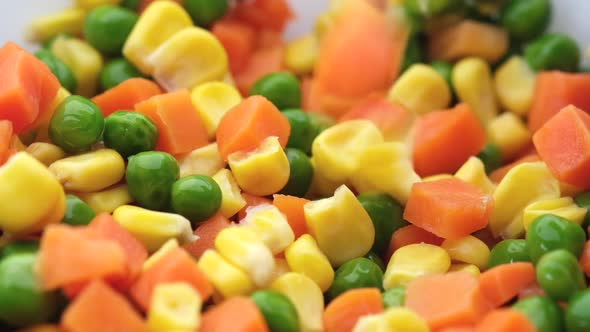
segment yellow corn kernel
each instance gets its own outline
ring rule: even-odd
[[[315,34],[308,34],[292,41],[288,44],[285,51],[284,60],[285,66],[292,72],[298,75],[304,75],[312,72],[319,53],[319,43]]]
[[[66,153],[59,147],[53,144],[49,143],[39,142],[35,142],[30,145],[26,148],[26,152],[42,163],[46,166],[48,166],[54,162],[65,157]]]
[[[222,201],[220,211],[223,216],[230,218],[233,216],[247,204],[243,197],[242,197],[240,189],[237,184],[231,171],[224,168],[220,170],[212,177],[220,187],[222,194]]]
[[[421,182],[429,182],[447,179],[451,179],[455,177],[451,174],[447,174],[441,173],[443,174],[439,174],[428,176],[424,178],[422,178]]]
[[[259,235],[253,230],[247,227],[230,227],[222,230],[217,236],[215,240],[215,247],[220,254],[231,263],[242,270],[247,273],[257,287],[264,287],[271,281],[273,271],[275,267],[275,261],[272,253],[264,243]]]
[[[178,239],[173,238],[168,240],[155,252],[143,263],[142,268],[143,271],[147,270],[168,253],[179,247]]]
[[[28,40],[36,42],[43,42],[61,33],[65,33],[77,36],[82,35],[84,24],[86,14],[84,10],[77,8],[70,8],[35,19],[29,26],[26,35]]]
[[[152,332],[170,331],[179,332],[189,332],[196,331],[200,325],[201,321],[202,298],[196,289],[186,282],[175,282],[173,283],[166,283],[157,285],[154,289],[147,318],[148,330]]]
[[[76,6],[77,6],[85,10],[91,10],[97,7],[104,5],[117,5],[123,0],[75,0]]]
[[[192,90],[191,94],[192,102],[199,113],[207,130],[210,139],[214,139],[218,125],[222,117],[232,108],[242,101],[242,97],[238,90],[232,85],[221,82],[209,82],[199,85]]]
[[[254,291],[255,287],[249,276],[243,271],[233,265],[217,252],[214,250],[210,249],[205,251],[199,259],[198,264],[199,267],[211,282],[217,291],[223,298],[228,298],[241,295],[244,296],[248,295]]]
[[[75,38],[57,38],[51,47],[51,51],[67,65],[72,71],[77,79],[78,85],[76,93],[83,96],[90,97],[95,96],[98,86],[98,80],[104,64],[101,54],[87,42],[83,40]]]
[[[332,182],[345,183],[348,178],[356,171],[359,166],[359,159],[367,147],[384,141],[383,135],[373,122],[368,120],[353,120],[337,124],[325,130],[317,136],[312,145],[312,151],[315,170],[319,175]]]
[[[77,195],[84,201],[97,213],[105,212],[107,213],[111,213],[119,207],[125,205],[132,203],[134,201],[128,190],[127,185],[121,184],[102,191],[91,193],[78,193]]]
[[[457,272],[462,271],[467,272],[473,275],[474,277],[479,278],[479,277],[481,273],[480,269],[475,265],[471,264],[452,264],[448,272]]]
[[[333,266],[338,266],[351,259],[363,256],[369,251],[373,244],[375,236],[375,230],[371,218],[351,190],[343,185],[337,189],[332,197],[306,203],[304,207],[304,213],[310,232],[317,242],[319,247]]]
[[[447,239],[442,243],[441,247],[446,250],[452,260],[458,262],[472,264],[481,269],[485,268],[487,266],[490,253],[489,247],[481,240],[473,236],[469,235],[460,239],[452,240]]]
[[[517,115],[522,116],[527,115],[533,100],[536,81],[536,74],[521,56],[513,56],[498,68],[494,75],[494,80],[495,90],[498,97],[499,101],[504,108]]]
[[[386,323],[386,325],[389,329],[389,331],[398,332],[428,332],[430,331],[429,327],[427,323],[424,319],[414,312],[406,308],[397,307],[395,308],[391,308],[387,310],[382,314]]]
[[[526,231],[530,224],[538,217],[545,214],[553,214],[567,219],[577,224],[581,225],[583,222],[587,212],[587,209],[578,206],[571,197],[563,197],[555,199],[550,199],[538,201],[531,204],[526,207],[523,212],[523,224]]]
[[[180,245],[197,240],[199,238],[192,232],[190,221],[182,216],[177,214],[158,212],[149,210],[134,206],[125,205],[116,209],[113,213],[114,219],[145,245],[149,252],[155,252],[170,239],[174,238],[178,240]]]
[[[411,189],[414,183],[420,182],[420,177],[414,172],[410,154],[406,145],[399,142],[384,142],[367,146],[365,150],[361,155],[359,159],[359,167],[351,178],[351,182],[357,191],[362,193],[367,192],[381,192],[389,194],[401,203],[405,203],[409,197]]]
[[[276,259],[275,257],[275,267],[272,274],[271,280],[273,281],[285,274],[291,272],[292,272],[288,264],[286,259],[277,257]]]
[[[285,152],[276,136],[272,136],[267,138],[260,144],[256,150],[249,152],[236,152],[229,155],[228,160],[229,165],[238,185],[245,191],[254,195],[265,196],[279,192],[288,182],[290,174],[290,164]]]
[[[154,68],[153,73],[154,78],[166,91],[175,91],[183,89],[191,89],[202,83],[223,79],[228,71],[228,58],[224,48],[214,35],[207,30],[196,27],[188,27],[176,33],[163,43],[147,58]]]
[[[342,183],[341,181],[333,181],[326,179],[323,175],[318,172],[313,172],[313,176],[312,181],[308,194],[313,197],[327,197],[333,194],[334,192]],[[310,161],[314,169],[316,169],[315,164],[313,156]]]
[[[383,286],[386,290],[400,285],[405,286],[411,281],[419,277],[429,275],[447,272],[451,264],[451,259],[448,253],[441,247],[424,243],[419,244],[413,244],[402,247],[395,251],[391,257],[384,275]]]
[[[48,129],[52,118],[55,111],[58,107],[67,97],[71,95],[69,91],[62,87],[58,91],[56,96],[52,102],[49,108],[45,113],[41,114],[39,118],[35,122],[32,127],[33,127],[34,137],[34,141],[39,142],[53,143],[49,137]]]
[[[489,65],[486,61],[480,58],[469,57],[461,60],[455,64],[452,73],[452,78],[455,90],[460,100],[468,104],[486,128],[489,123],[498,113],[498,108]]]
[[[305,332],[319,332],[323,331],[324,298],[321,290],[313,280],[302,274],[294,272],[289,272],[276,279],[270,286],[271,289],[281,293],[290,299],[298,313],[300,324],[300,331]]]
[[[308,234],[305,234],[301,236],[285,250],[285,256],[291,270],[305,275],[315,282],[324,293],[331,285],[334,278],[334,271],[328,259],[320,249],[312,236]]]
[[[527,206],[535,202],[543,200],[560,198],[560,193],[559,182],[554,178],[546,165],[542,162],[535,162],[531,163],[524,163],[515,167],[509,171],[496,188],[493,195],[495,206],[489,225],[491,231],[494,236],[501,236],[504,238],[515,238],[522,234],[524,230],[522,217],[523,211]]]
[[[436,110],[445,109],[449,104],[451,100],[451,92],[447,82],[437,71],[430,66],[422,64],[414,64],[403,73],[394,84],[390,90],[387,98],[393,102],[401,104],[409,110],[416,112],[418,114],[424,114]]]
[[[177,157],[180,169],[180,178],[192,175],[205,175],[212,176],[226,166],[226,165],[221,156],[218,149],[217,143],[211,143],[211,144],[198,148],[187,154]]]
[[[275,255],[284,251],[295,239],[294,233],[285,216],[278,208],[271,204],[263,204],[253,207],[249,207],[246,211],[247,213],[245,218],[239,223],[245,227],[248,227],[255,231],[270,250]]]
[[[474,185],[483,191],[487,193],[493,193],[495,187],[491,180],[487,176],[483,162],[478,158],[472,156],[467,160],[455,174],[455,177]]]
[[[390,330],[386,328],[384,320],[382,314],[374,314],[370,315],[366,315],[361,317],[356,323],[352,332],[389,332]]]
[[[525,124],[522,119],[513,113],[507,112],[494,118],[488,125],[488,134],[490,141],[496,144],[502,152],[502,156],[504,160],[509,160],[518,155],[517,154],[530,145],[532,135],[528,128]]]
[[[125,174],[125,163],[123,159],[115,150],[107,149],[102,149],[58,160],[50,165],[49,169],[63,186],[67,190],[81,192],[95,192],[106,188],[120,181]]]
[[[25,152],[19,152],[10,158],[0,169],[0,180],[1,185],[0,196],[0,228],[3,232],[18,235],[26,235],[42,230],[45,225],[60,222],[63,218],[65,211],[65,194],[63,188],[48,169],[41,163]]]
[[[123,50],[124,56],[138,68],[142,72],[150,75],[154,73],[154,65],[150,59],[153,53],[165,42],[176,33],[186,28],[193,26],[192,20],[187,12],[178,3],[167,1],[156,1],[149,6],[142,14],[134,27],[125,44]]]

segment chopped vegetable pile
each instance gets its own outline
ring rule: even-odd
[[[581,51],[575,40],[564,34],[545,32],[557,1],[539,0],[331,0],[329,10],[318,17],[312,32],[286,42],[282,33],[295,16],[287,0],[76,0],[74,7],[36,19],[28,31],[29,38],[43,46],[33,55],[11,41],[0,47],[0,331],[28,332],[590,332],[590,75],[581,66]]]

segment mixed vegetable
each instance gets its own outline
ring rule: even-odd
[[[590,75],[581,69],[581,49],[570,36],[546,32],[556,1],[542,0],[331,0],[329,10],[317,18],[313,31],[287,43],[281,36],[294,15],[287,0],[77,0],[72,8],[34,20],[28,36],[43,47],[33,55],[9,41],[0,50],[0,330],[26,332],[214,332],[577,332],[590,331],[590,115]]]

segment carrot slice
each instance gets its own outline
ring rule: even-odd
[[[198,236],[198,240],[186,244],[182,247],[195,258],[199,258],[207,249],[215,249],[214,242],[217,235],[220,231],[230,226],[231,222],[220,213],[219,213],[202,223],[195,229],[194,234]]]
[[[377,288],[358,288],[346,291],[334,299],[326,308],[323,317],[325,332],[351,332],[360,318],[367,315],[383,313],[383,304],[380,292]]]
[[[472,325],[478,322],[482,317],[491,307],[484,296],[481,292],[477,278],[467,272],[452,272],[447,274],[426,276],[414,280],[408,285],[406,295],[406,306],[410,309],[416,312],[425,319],[433,330],[451,326],[464,325]]]
[[[590,90],[590,74],[586,73],[568,73],[556,71],[549,71],[547,72],[542,72],[537,76],[536,85],[532,106],[528,114],[528,124],[531,131],[534,132],[543,126],[545,123],[562,109],[570,104],[590,113],[590,95],[586,92]]]
[[[520,291],[534,283],[536,279],[534,265],[527,262],[515,262],[510,264],[503,264],[495,267],[484,272],[480,275],[480,286],[483,293],[491,304],[495,307],[502,306],[510,300],[518,295]]]
[[[211,31],[221,43],[224,47],[228,56],[231,72],[235,74],[240,72],[246,67],[251,56],[255,49],[256,43],[256,30],[249,25],[237,20],[223,19],[214,24]]]
[[[475,332],[512,332],[516,331],[521,332],[536,332],[537,330],[534,324],[522,312],[511,309],[499,309],[493,311],[486,315],[484,319],[477,325]]]
[[[291,128],[288,119],[278,110],[274,104],[264,97],[256,95],[245,99],[239,104],[227,112],[221,120],[217,129],[216,137],[219,151],[225,161],[230,154],[239,151],[251,151],[257,148],[264,139],[271,136],[277,136],[282,146],[285,147],[289,137]]]
[[[568,183],[582,189],[590,189],[590,115],[575,107],[570,105],[563,109],[543,125],[533,136],[533,141],[539,155],[549,168],[554,176],[561,181]]]
[[[458,326],[454,327],[449,327],[438,330],[435,332],[473,332],[475,331],[475,327],[469,326]]]
[[[390,243],[386,258],[389,259],[396,250],[400,248],[412,244],[425,243],[440,246],[444,240],[444,239],[437,236],[415,225],[410,224],[410,225],[400,228],[393,233]]]
[[[136,104],[146,100],[152,97],[163,93],[161,89],[157,84],[150,80],[142,78],[131,78],[108,90],[99,95],[95,96],[92,100],[100,107],[105,117],[119,110],[133,110]]]
[[[237,332],[269,332],[269,330],[264,317],[254,302],[250,298],[237,296],[224,301],[220,304],[205,312],[202,317],[202,321],[199,332],[224,332],[228,331]]]
[[[249,194],[244,192],[242,195],[247,204],[238,212],[238,220],[241,220],[246,217],[246,210],[250,207],[252,207],[263,204],[272,204],[272,200],[268,198]]]
[[[463,165],[468,158],[480,152],[486,144],[486,133],[475,114],[468,105],[463,103],[450,110],[433,112],[427,114],[418,120],[415,131],[415,137],[413,153],[413,160],[416,172],[422,177],[444,173],[454,173]]]
[[[149,268],[142,273],[137,281],[132,286],[130,290],[131,296],[142,309],[147,311],[151,302],[151,296],[156,286],[160,284],[174,282],[186,282],[193,286],[200,294],[204,302],[213,294],[213,288],[204,274],[198,267],[195,260],[182,248],[176,248],[165,255]]]
[[[13,129],[12,122],[5,120],[0,120],[0,166],[4,164],[8,160],[10,152],[10,148],[13,136]]]
[[[114,332],[139,332],[148,331],[147,326],[141,317],[124,297],[113,290],[107,285],[101,281],[94,281],[68,306],[63,315],[61,321],[61,326],[69,332],[101,332],[105,331]]]
[[[283,45],[274,45],[276,46],[262,48],[255,50],[248,59],[248,61],[244,68],[239,71],[234,73],[234,80],[239,91],[245,96],[247,96],[254,85],[259,79],[268,74],[283,70],[283,53],[284,49]]]
[[[580,265],[587,276],[590,277],[590,241],[587,241],[584,247],[580,260]]]
[[[192,103],[190,94],[186,89],[181,91],[158,95],[135,105],[135,110],[146,115],[155,122],[159,132],[159,137],[156,149],[162,151],[177,155],[178,154],[186,153],[208,144],[208,135],[204,124],[198,113]]]
[[[493,197],[471,184],[455,178],[434,181],[418,183],[413,185],[404,213],[404,219],[417,226],[445,239],[457,239],[468,235],[487,226],[494,206]]]
[[[304,206],[309,200],[302,198],[294,196],[275,194],[273,197],[273,203],[287,218],[288,222],[292,229],[295,235],[295,238],[308,233],[308,230],[304,212]]]
[[[232,12],[236,17],[250,24],[259,29],[271,29],[278,32],[282,32],[289,21],[295,17],[293,12],[289,5],[289,2],[285,0],[255,0],[251,1],[247,1],[239,2]]]

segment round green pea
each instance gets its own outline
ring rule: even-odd
[[[14,255],[19,254],[28,253],[32,253],[34,254],[38,252],[40,245],[38,240],[17,240],[6,245],[0,252],[0,259]]]
[[[120,5],[125,8],[129,9],[133,11],[136,11],[139,7],[141,0],[123,0]]]
[[[173,184],[171,200],[173,210],[177,213],[182,215],[191,221],[195,226],[213,216],[220,208],[222,200],[222,193],[220,188],[216,181],[208,175],[195,175],[188,176],[178,180]]]
[[[101,88],[104,90],[110,89],[131,78],[142,77],[146,77],[125,58],[118,58],[112,60],[104,66],[101,72],[100,77]]]
[[[557,33],[546,34],[533,41],[525,47],[524,54],[524,58],[533,69],[537,71],[558,70],[568,72],[575,72],[578,70],[581,56],[579,47],[574,39],[566,35]]]
[[[8,256],[0,261],[0,320],[15,327],[20,327],[47,322],[54,317],[59,308],[59,297],[57,292],[44,292],[41,288],[40,280],[35,270],[37,255],[29,253],[25,253]]]
[[[586,240],[586,236],[584,230],[578,225],[564,218],[550,214],[546,214],[538,217],[533,221],[526,233],[526,240],[530,258],[533,262],[537,262],[544,254],[557,249],[565,249],[572,253],[575,257],[580,257]]]
[[[500,15],[501,24],[509,33],[512,37],[521,40],[529,40],[542,34],[546,29],[550,23],[551,11],[551,0],[510,0],[503,8]]]
[[[404,2],[410,12],[421,16],[430,17],[440,13],[453,6],[455,1],[451,0],[407,0]]]
[[[121,154],[125,158],[134,155],[138,153],[153,150],[156,146],[158,140],[159,134],[158,130],[154,122],[148,117],[141,113],[129,111],[118,111],[108,116],[105,120],[104,141],[105,146],[115,150]]]
[[[568,332],[585,332],[590,331],[590,290],[585,290],[575,294],[570,300],[568,304],[567,308],[565,312],[565,317],[566,327]]]
[[[402,72],[410,67],[415,64],[423,62],[423,52],[422,52],[420,36],[417,35],[409,39],[405,52],[401,70]]]
[[[564,322],[563,321],[563,311],[555,301],[546,296],[531,296],[519,301],[512,306],[512,308],[525,314],[530,321],[534,324],[538,332],[550,332],[563,331]]]
[[[286,72],[276,72],[268,74],[261,78],[255,83],[250,92],[250,95],[261,95],[265,97],[273,103],[279,110],[294,108],[300,108],[301,106],[302,95],[300,83],[297,77],[290,73]]]
[[[327,293],[332,300],[341,294],[351,289],[369,287],[374,287],[382,290],[383,276],[383,272],[379,266],[374,262],[364,257],[360,257],[349,261],[340,266],[336,271],[333,283]]]
[[[74,195],[68,194],[66,197],[66,211],[62,222],[66,224],[78,226],[82,226],[87,225],[93,220],[96,215],[95,211],[87,204],[78,197]]]
[[[69,153],[77,153],[89,151],[93,145],[99,141],[104,129],[104,118],[102,113],[98,106],[91,100],[80,96],[73,95],[66,98],[57,108],[51,120],[49,128],[49,136],[53,143],[59,146],[65,151]]]
[[[140,206],[153,210],[161,210],[168,209],[170,205],[172,187],[174,183],[179,177],[179,167],[175,158],[168,153],[152,151],[140,153],[130,157],[126,171],[126,180],[130,194]]]
[[[522,239],[508,239],[500,242],[496,244],[493,248],[490,253],[488,264],[488,269],[499,265],[507,264],[515,262],[530,262],[531,260],[529,254],[526,240]]]
[[[372,251],[369,251],[364,257],[372,261],[379,266],[382,271],[385,271],[386,267],[383,261],[379,255]]]
[[[493,143],[488,143],[484,148],[477,156],[483,163],[486,171],[488,174],[498,168],[502,165],[502,155],[501,151],[497,145]]]
[[[35,53],[35,56],[46,64],[52,72],[57,78],[62,86],[69,91],[76,91],[77,87],[77,80],[74,74],[70,68],[60,59],[56,56],[50,51],[46,49],[41,49]]]
[[[383,303],[385,308],[398,307],[403,307],[405,304],[406,290],[406,286],[397,286],[383,292],[382,295]]]
[[[289,179],[285,187],[279,192],[282,194],[303,197],[309,190],[313,179],[314,171],[310,158],[302,151],[294,148],[286,148],[286,154],[289,161],[290,169]]]
[[[583,222],[582,224],[582,228],[587,230],[589,226],[590,228],[590,191],[585,191],[585,192],[578,194],[574,199],[575,202],[579,207],[588,209]]]
[[[566,301],[576,292],[586,288],[586,284],[584,275],[578,263],[578,259],[570,251],[563,249],[557,249],[546,254],[541,257],[536,266],[536,273],[537,281],[549,296],[558,301]]]
[[[388,247],[393,233],[398,229],[407,225],[408,224],[403,218],[403,210],[401,204],[396,201],[387,194],[375,193],[366,193],[358,196],[357,198],[369,215],[373,223],[375,230],[375,240],[371,250],[379,254],[384,254]]]
[[[204,27],[210,27],[213,23],[221,18],[225,15],[229,8],[228,0],[184,0],[184,6],[187,11],[197,25]]]
[[[123,46],[136,23],[139,17],[135,12],[123,7],[108,5],[104,5],[96,8],[90,12],[86,18],[84,26],[84,35],[87,41],[99,51],[107,55],[116,55],[121,54]]]
[[[251,298],[262,313],[266,322],[270,332],[298,332],[300,328],[299,316],[293,303],[284,295],[275,291],[269,290],[260,290],[252,294]]]
[[[307,113],[299,109],[289,109],[281,111],[289,121],[291,126],[291,131],[287,145],[288,148],[295,148],[301,150],[307,154],[311,154],[311,148],[313,141],[317,135],[317,130],[314,126],[310,117]]]

